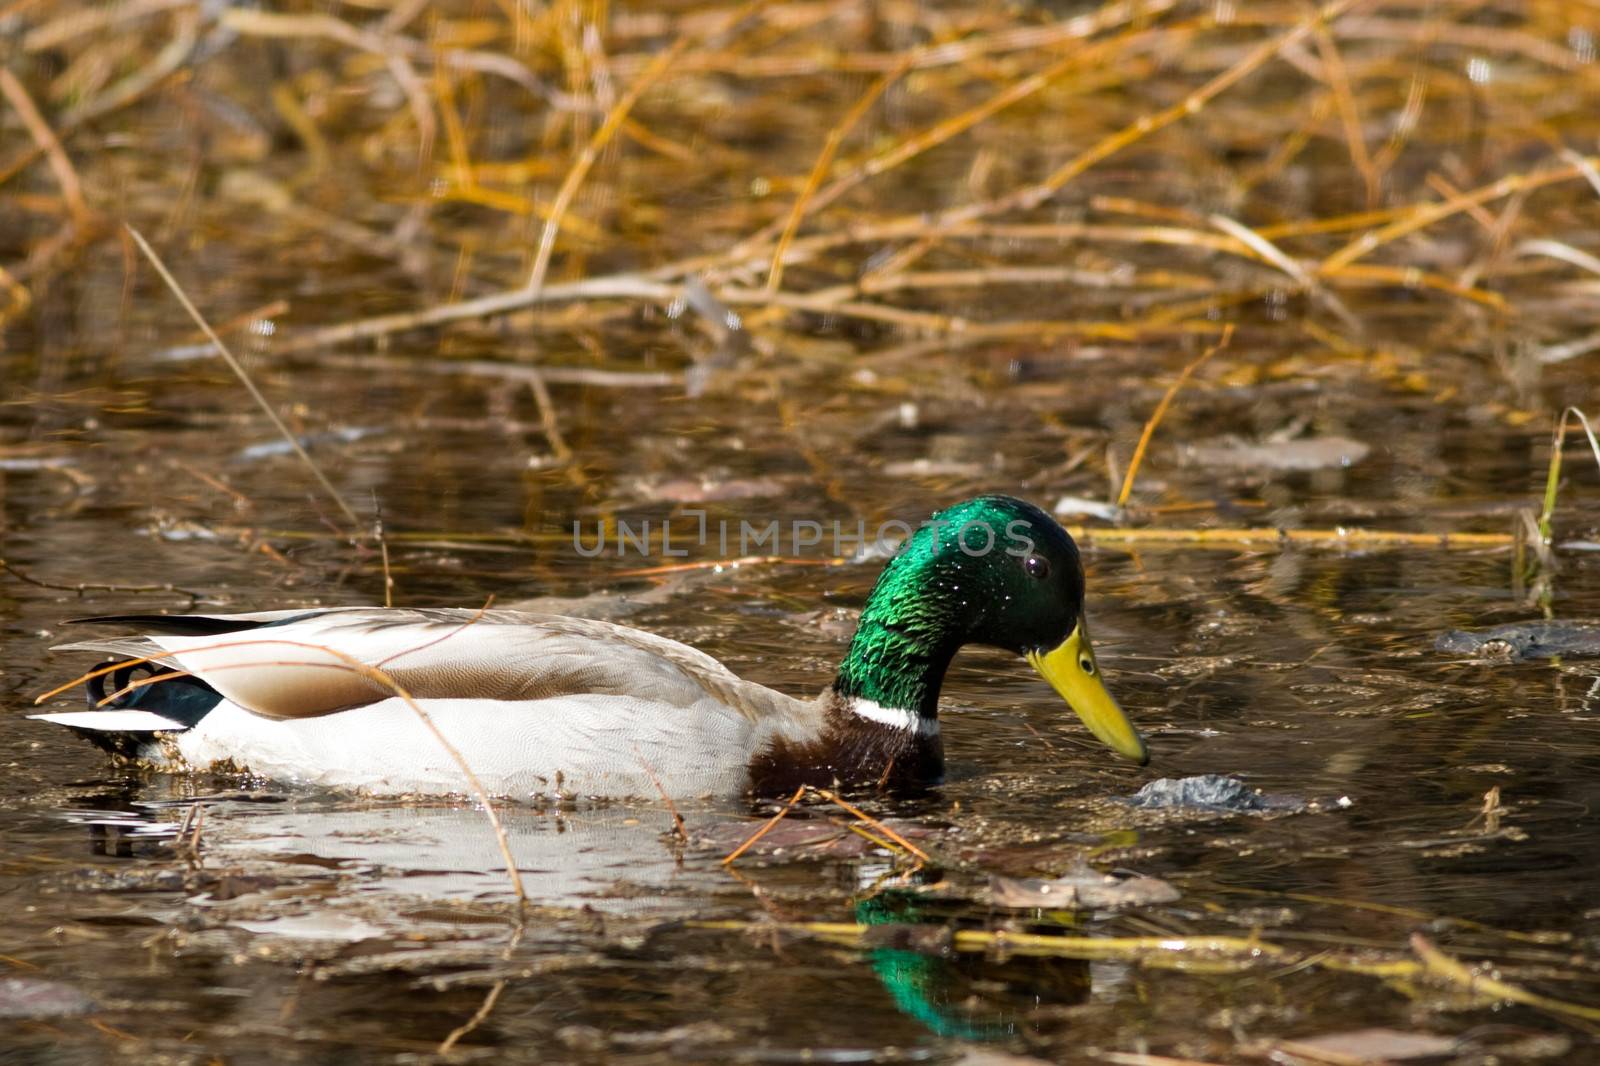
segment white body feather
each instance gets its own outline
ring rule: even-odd
[[[748,787],[747,762],[772,733],[732,712],[706,706],[691,716],[672,706],[594,695],[577,695],[499,706],[495,701],[434,699],[416,701],[491,794],[524,798],[565,796],[650,797],[665,793],[675,798],[734,795]],[[266,778],[293,783],[355,789],[376,795],[469,793],[471,789],[461,767],[405,701],[395,698],[314,719],[270,720],[224,700],[193,729],[171,736],[184,765],[201,768],[228,762]]]

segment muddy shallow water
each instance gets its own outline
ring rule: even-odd
[[[3,589],[5,730],[1,954],[11,976],[59,982],[91,1000],[88,1010],[12,1022],[12,1061],[73,1061],[119,1052],[181,1060],[282,1061],[424,1056],[501,992],[451,1054],[504,1058],[974,1059],[987,1047],[1065,1060],[1144,1050],[1226,1062],[1275,1040],[1380,1026],[1459,1039],[1455,1061],[1578,1060],[1593,1047],[1585,1019],[1471,993],[1448,982],[1328,968],[1323,953],[1368,964],[1413,959],[1412,934],[1518,985],[1579,1005],[1600,1001],[1596,750],[1600,671],[1584,662],[1456,660],[1433,650],[1442,630],[1539,615],[1512,591],[1510,551],[1417,549],[1376,552],[1158,548],[1089,550],[1090,610],[1108,679],[1148,735],[1155,758],[1145,770],[1112,762],[1023,664],[980,650],[961,655],[944,694],[950,781],[923,798],[863,800],[918,833],[942,872],[918,871],[811,814],[821,833],[725,870],[718,859],[763,812],[751,804],[685,805],[686,848],[660,803],[507,812],[509,835],[534,906],[516,934],[494,840],[470,804],[393,804],[228,778],[177,779],[112,770],[87,744],[22,718],[33,696],[87,663],[46,652],[77,614],[187,607],[184,594],[50,590],[11,579]],[[182,585],[205,607],[381,600],[381,560],[331,534],[293,461],[245,450],[271,440],[224,380],[127,356],[2,411],[9,434],[71,465],[5,473],[6,559],[36,581]],[[406,427],[416,412],[469,407],[482,395],[297,370],[294,392],[324,426],[376,426],[371,435],[314,449],[354,500],[382,499],[399,602],[443,605],[627,589],[639,600],[627,620],[698,644],[749,676],[800,693],[824,684],[879,564],[773,565],[640,578],[638,557],[585,559],[571,548],[571,483],[527,466],[542,441],[488,431],[420,434]],[[1031,402],[999,396],[976,413],[934,396],[919,401],[916,426],[866,430],[858,467],[830,470],[826,487],[761,420],[731,401],[555,390],[603,429],[573,446],[613,470],[623,513],[660,518],[674,509],[647,497],[688,463],[716,466],[749,497],[708,505],[730,518],[916,519],[934,503],[995,486],[1050,496],[1096,493],[1090,478],[1041,474],[1050,446],[1008,420]],[[1402,414],[1382,413],[1394,432],[1363,465],[1326,475],[1266,474],[1256,489],[1328,514],[1355,506],[1422,530],[1503,529],[1531,491],[1542,432],[1439,425],[1423,437]],[[1068,960],[830,944],[767,923],[888,921],[956,928],[1160,937],[1258,937],[1286,957]],[[1163,878],[1182,893],[1176,902],[1082,915],[997,911],[983,900],[988,876],[1054,876],[1083,860]],[[1121,802],[1149,779],[1221,772],[1309,804],[1294,814],[1145,812]],[[1590,556],[1566,552],[1552,602],[1560,617],[1600,617]],[[997,472],[908,479],[884,476],[891,455],[967,453]],[[1157,452],[1169,492],[1205,494],[1215,475],[1181,465]],[[818,420],[821,447],[840,449],[838,415]],[[757,932],[695,926],[711,921],[757,922]],[[197,848],[183,823],[204,806]],[[1485,792],[1499,788],[1499,810],[1482,816]],[[841,398],[859,412],[889,404]]]

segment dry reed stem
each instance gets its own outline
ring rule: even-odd
[[[552,204],[551,213],[544,226],[535,259],[522,291],[534,300],[541,293],[562,220],[578,189],[599,157],[601,151],[621,126],[640,97],[669,71],[690,45],[698,42],[695,37],[684,35],[663,51],[633,80],[628,89],[607,112],[604,120],[588,141],[568,172]],[[729,26],[736,26],[768,0],[748,0],[729,21]]]
[[[863,182],[888,172],[935,148],[1044,89],[1072,70],[1086,67],[1113,54],[1115,45],[1127,45],[1126,41],[1119,39],[1088,47],[1063,58],[1048,68],[1012,83],[982,103],[899,141],[893,146],[865,161],[812,197],[808,210],[820,210]],[[760,246],[770,240],[776,231],[773,223],[742,242],[733,254]],[[781,240],[773,258],[775,267],[780,268],[789,240]],[[898,64],[884,75],[885,79],[902,74],[902,67]],[[907,57],[905,66],[916,67],[918,57],[913,53]],[[1102,76],[1111,81],[1117,76],[1108,70]],[[782,230],[792,238],[792,231],[786,226]],[[1124,10],[1123,5],[1107,5]]]
[[[1147,115],[1100,141],[1060,167],[1044,180],[1024,187],[999,198],[946,212],[933,224],[939,229],[1001,213],[1034,208],[1055,194],[1075,177],[1134,143],[1184,119],[1200,113],[1212,100],[1260,68],[1282,51],[1366,0],[1334,0],[1281,35],[1256,47],[1234,64],[1174,105]]]
[[[1283,547],[1288,545],[1359,550],[1419,548],[1470,550],[1513,547],[1515,539],[1514,534],[1473,532],[1422,533],[1349,527],[1332,529],[1217,528],[1123,528],[1064,526],[1078,541],[1109,546],[1170,547]]]
[[[114,692],[103,697],[94,704],[96,709],[103,708],[124,696],[138,689],[162,682],[182,677],[193,676],[191,672],[184,670],[172,670],[164,673],[156,674],[132,680]],[[62,689],[58,689],[40,698],[45,698]],[[122,666],[123,662],[118,662],[113,669]]]
[[[509,982],[505,978],[494,982],[476,1012],[465,1022],[450,1032],[434,1051],[438,1055],[447,1055],[461,1039],[477,1029],[492,1013]],[[526,927],[520,916],[500,956],[502,962],[508,962],[523,938]]]
[[[1439,950],[1420,934],[1413,934],[1410,942],[1419,959],[1372,960],[1329,952],[1302,954],[1262,939],[1225,936],[1099,937],[1018,933],[1002,930],[956,929],[950,945],[958,952],[1001,952],[1011,955],[1103,961],[1111,960],[1206,971],[1205,963],[1233,964],[1218,972],[1259,965],[1265,961],[1310,965],[1385,979],[1437,976],[1476,994],[1519,1003],[1568,1019],[1600,1022],[1600,1008],[1554,999],[1474,971]],[[688,928],[731,932],[776,931],[809,936],[849,947],[861,947],[874,926],[823,922],[778,923],[727,920],[687,922]]]
[[[860,120],[885,91],[909,69],[912,57],[908,55],[905,61],[876,79],[828,134],[807,178],[790,211],[774,249],[765,287],[767,294],[775,293],[780,288],[783,272],[783,257],[794,237],[823,179],[831,167],[838,150]]]
[[[980,59],[1023,51],[1060,50],[1110,28],[1143,19],[1153,19],[1177,6],[1174,0],[1111,0],[1094,10],[1043,25],[1022,25],[948,41],[917,49],[914,70],[929,70],[941,67],[963,68]],[[681,65],[686,72],[733,72],[744,78],[792,77],[827,72],[880,74],[896,67],[904,57],[904,52],[851,52],[829,49],[825,55],[767,56],[727,53],[690,56]],[[641,66],[648,61],[639,56],[619,57],[617,67]]]
[[[667,807],[673,821],[675,834],[681,844],[687,844],[689,839],[685,822],[677,808],[675,803],[651,765],[644,758],[635,745],[630,745],[630,749],[639,765],[643,769]]]
[[[1314,36],[1322,60],[1325,79],[1331,88],[1353,164],[1365,183],[1367,207],[1376,207],[1381,191],[1381,176],[1375,167],[1366,145],[1360,110],[1350,84],[1350,78],[1337,44],[1327,26],[1324,22],[1316,27]]]
[[[197,6],[196,0],[128,0],[128,2],[105,8],[91,7],[68,12],[27,32],[21,40],[23,52],[34,53],[57,47],[77,38],[150,15],[175,8],[191,8]]]
[[[1551,456],[1547,471],[1542,510],[1536,524],[1539,546],[1547,553],[1552,541],[1552,521],[1557,503],[1566,436],[1570,422],[1575,419],[1581,424],[1596,462],[1600,466],[1600,441],[1584,412],[1576,407],[1568,406],[1560,414],[1552,435]]]
[[[1229,324],[1218,341],[1206,349],[1197,357],[1184,366],[1178,377],[1164,394],[1144,426],[1125,475],[1115,505],[1120,509],[1125,506],[1131,494],[1137,473],[1154,432],[1178,392],[1196,370],[1216,354],[1228,346],[1232,340],[1234,329],[1233,325]]]
[[[375,517],[372,529],[372,535],[380,547],[384,595],[384,608],[393,608],[393,596],[395,585],[391,571],[389,550],[380,511]]]
[[[501,315],[543,303],[616,299],[668,303],[679,293],[674,281],[709,268],[723,277],[759,264],[754,259],[698,255],[644,272],[599,276],[530,291],[525,286],[458,303],[344,323],[294,334],[277,343],[277,351],[292,352],[381,337],[403,331]],[[914,227],[899,219],[793,240],[781,261],[788,265],[807,261],[833,248],[904,238],[932,229],[944,240],[966,240],[1109,241],[1206,249],[1271,262],[1283,270],[1287,256],[1262,253],[1271,229],[1254,230],[1256,241],[1245,240],[1235,233],[1209,233],[1169,226],[1121,226],[1081,223],[965,223],[948,225],[922,220]],[[830,313],[935,333],[965,334],[968,342],[1022,336],[1034,328],[1048,336],[1076,335],[1128,341],[1172,333],[1220,334],[1221,324],[1201,322],[1177,323],[1169,319],[1125,322],[1020,322],[975,323],[957,316],[898,308],[845,298],[856,289],[844,287],[817,293],[775,293],[729,285],[712,285],[713,295],[727,303]],[[1379,283],[1429,288],[1500,310],[1508,309],[1504,297],[1415,268],[1359,265],[1330,270],[1326,263],[1311,272],[1297,267],[1300,276],[1332,282]],[[1328,231],[1361,225],[1378,213],[1329,220]],[[1297,232],[1317,232],[1308,225]],[[1196,313],[1185,308],[1183,318]]]
[[[992,214],[1036,206],[1084,170],[1140,139],[1203,110],[1206,104],[1288,47],[1356,4],[1359,0],[1336,0],[1278,37],[1263,43],[1173,107],[1145,116],[1083,152],[1043,181],[993,200],[946,211],[930,220],[922,216],[879,224],[866,232],[852,231],[844,237],[844,243],[951,232]],[[611,111],[568,174],[546,224],[529,279],[520,289],[407,315],[386,316],[313,332],[294,339],[295,349],[382,335],[399,330],[500,314],[536,303],[546,297],[544,280],[561,218],[601,147],[615,131],[638,96],[688,44],[682,36],[672,48],[658,56]],[[975,326],[952,316],[913,312],[852,301],[835,301],[822,305],[805,295],[790,297],[762,290],[759,295],[717,292],[718,298],[805,310],[820,310],[927,331],[969,332]],[[588,288],[569,288],[559,298],[595,298],[603,294],[661,299],[660,290],[652,281],[683,277],[697,269],[706,256],[640,275],[614,276],[609,287],[599,278]],[[1127,340],[1143,335],[1136,327],[1055,323],[1045,328],[1046,336],[1077,335]],[[998,338],[1018,335],[1035,324],[975,327],[981,335]],[[794,241],[800,259],[816,253],[817,247]],[[778,254],[767,267],[780,271],[792,256]],[[1189,233],[1186,243],[1205,244]],[[829,244],[841,241],[839,235],[830,235]],[[1240,242],[1245,255],[1256,252]]]
[[[1377,230],[1366,233],[1324,259],[1316,273],[1325,276],[1334,274],[1380,247],[1475,206],[1519,192],[1528,191],[1585,176],[1584,167],[1576,162],[1538,172],[1513,174],[1435,204],[1415,205],[1399,219]],[[1590,166],[1600,162],[1600,156],[1583,157],[1582,162]]]
[[[69,157],[23,85],[7,67],[0,67],[0,90],[17,113],[38,148],[45,156],[76,224],[81,227],[89,221],[92,214],[84,198],[81,181]]]
[[[492,1013],[508,983],[507,979],[499,979],[492,985],[477,1011],[465,1022],[450,1032],[438,1046],[435,1053],[439,1055],[448,1055],[459,1041],[479,1027]]]
[[[75,593],[81,597],[88,592],[106,592],[140,594],[149,593],[172,593],[188,597],[192,605],[206,598],[206,593],[169,583],[137,585],[86,582],[74,583],[56,583],[37,578],[0,557],[0,572],[7,573],[26,584],[41,588]]]
[[[272,38],[322,38],[374,55],[382,61],[405,96],[418,132],[418,163],[421,167],[432,156],[432,147],[437,136],[437,119],[425,85],[404,53],[395,47],[390,39],[358,28],[332,15],[320,14],[299,15],[277,14],[231,6],[223,12],[218,21],[222,27],[242,35]]]
[[[1436,947],[1420,933],[1413,933],[1410,942],[1429,975],[1443,978],[1473,994],[1519,1003],[1547,1012],[1592,1022],[1600,1022],[1600,1008],[1555,999],[1497,979],[1487,973],[1476,973]]]
[[[432,648],[449,640],[480,622],[486,613],[492,606],[495,598],[492,594],[486,598],[485,603],[463,622],[435,638],[391,654],[374,665],[380,668],[386,667],[397,660]]]
[[[129,223],[127,231],[167,286],[241,382],[284,439],[354,527],[359,527],[361,521],[268,402],[237,358],[210,326],[142,234]]]
[[[856,822],[844,822],[841,826],[848,831],[863,838],[876,847],[891,854],[895,852],[896,847],[892,841],[876,834]],[[830,817],[829,821],[836,825],[842,823]]]
[[[1434,533],[1352,527],[1325,528],[1223,527],[1123,527],[1064,525],[1076,540],[1108,546],[1136,547],[1141,550],[1219,548],[1281,549],[1288,546],[1365,551],[1422,549],[1471,551],[1510,548],[1516,543],[1512,533],[1449,531]],[[517,545],[570,543],[571,531],[536,533],[456,533],[421,530],[390,534],[390,540],[423,547],[444,547],[456,551],[508,551]],[[805,566],[830,566],[850,562],[842,557],[817,558],[764,556],[733,559],[711,559],[617,572],[619,578],[757,564]],[[303,542],[327,541],[336,537],[327,531],[218,524],[212,528],[221,535],[266,537]],[[166,586],[155,586],[143,591],[167,591]],[[950,343],[941,339],[937,347],[946,348]],[[65,591],[76,591],[78,586],[62,586]]]
[[[1202,954],[1218,958],[1232,958],[1250,964],[1289,957],[1291,953],[1280,946],[1254,938],[1223,936],[1128,937],[1098,937],[1032,934],[993,930],[958,929],[954,931],[952,947],[959,952],[1001,952],[1032,957],[1063,958],[1090,960],[1150,961],[1154,957]],[[770,929],[810,936],[846,946],[859,946],[874,926],[850,923],[808,922],[778,924],[728,920],[686,921],[686,927],[715,931],[745,932]]]
[[[132,104],[157,88],[178,73],[191,56],[199,42],[199,29],[203,19],[199,10],[179,7],[173,14],[174,31],[170,40],[148,64],[129,74],[96,97],[73,106],[61,115],[57,124],[57,133],[62,136],[84,123],[104,117]],[[0,169],[0,183],[15,171],[10,167]]]
[[[320,366],[352,370],[407,374],[425,374],[496,379],[532,386],[535,380],[546,383],[606,388],[632,388],[653,389],[678,387],[684,383],[683,375],[673,372],[646,372],[612,371],[583,367],[544,367],[489,360],[400,358],[380,355],[347,355],[330,353],[317,358]]]

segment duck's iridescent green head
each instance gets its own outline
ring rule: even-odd
[[[1083,618],[1084,578],[1076,545],[1055,520],[1033,505],[1008,496],[984,496],[965,501],[933,516],[917,530],[879,578],[834,686],[843,696],[935,717],[942,675],[957,650],[966,643],[995,646],[1026,656],[1103,743],[1142,763],[1148,759],[1144,744],[1102,684]]]

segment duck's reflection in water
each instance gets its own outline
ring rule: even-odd
[[[269,862],[334,867],[360,892],[461,901],[509,900],[513,891],[501,846],[485,813],[474,805],[400,804],[330,807],[292,802],[271,807],[228,805],[212,810],[206,822],[205,855],[212,864]],[[670,913],[692,907],[691,893],[706,891],[718,879],[714,861],[687,861],[673,834],[670,812],[645,806],[555,811],[503,806],[498,817],[529,901],[551,907],[587,907],[615,913]]]

